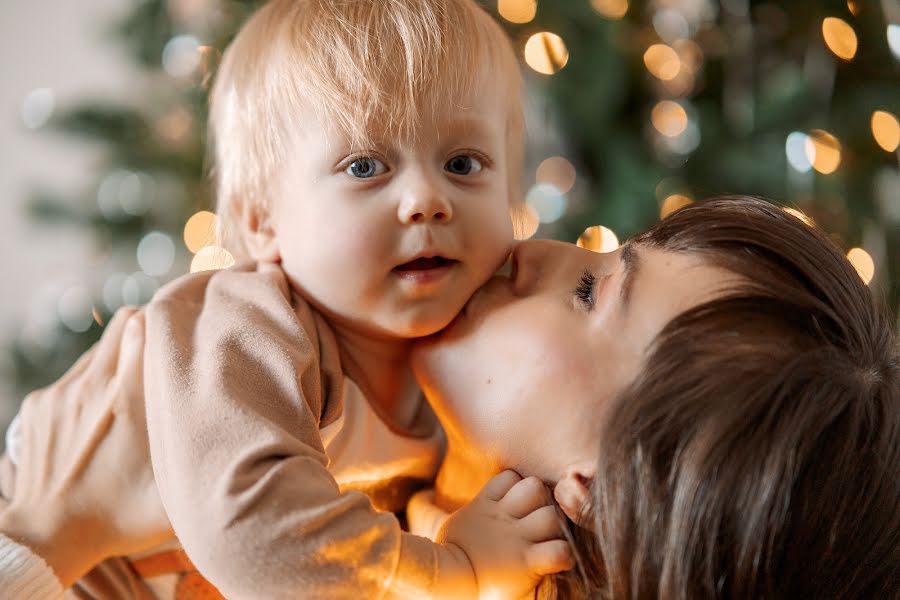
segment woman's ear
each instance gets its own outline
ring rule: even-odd
[[[242,205],[239,216],[244,243],[251,258],[259,262],[279,262],[281,258],[277,240],[276,232],[272,224],[271,213],[269,209],[263,207],[257,203]]]
[[[590,504],[590,486],[593,475],[593,469],[589,467],[585,468],[572,466],[555,486],[553,491],[556,501],[567,517],[579,526],[588,529],[593,529],[593,524],[589,522],[584,522],[586,511]]]

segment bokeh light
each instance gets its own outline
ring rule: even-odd
[[[837,17],[828,17],[823,20],[822,27],[823,37],[827,46],[835,55],[844,60],[852,60],[857,52],[858,42],[856,34],[852,27],[848,23]]]
[[[863,249],[858,247],[848,250],[847,257],[865,284],[868,285],[873,279],[875,272],[875,266],[874,261],[870,254]]]
[[[785,150],[788,162],[793,169],[801,173],[809,172],[812,168],[812,162],[807,155],[807,147],[811,142],[807,134],[800,132],[793,132],[786,138]]]
[[[784,207],[783,210],[787,213],[799,219],[807,225],[812,226],[814,225],[814,220],[806,214],[800,210],[795,208],[789,207]]]
[[[538,183],[530,189],[526,197],[526,201],[536,212],[541,223],[552,223],[558,220],[564,213],[567,207],[567,199],[564,194],[552,184],[544,183]]]
[[[146,303],[151,299],[158,288],[158,284],[156,280],[142,272],[136,272],[126,277],[123,282],[122,287],[122,299],[126,305],[140,305]]]
[[[609,228],[602,226],[594,226],[586,228],[576,242],[579,247],[600,253],[606,253],[614,251],[619,248],[619,240],[615,233]]]
[[[611,19],[620,19],[624,17],[628,11],[629,5],[628,0],[591,0],[591,4],[594,10],[602,16]]]
[[[664,44],[654,44],[647,49],[643,56],[644,63],[651,74],[664,81],[670,81],[676,77],[681,69],[681,61],[676,51],[671,47]]]
[[[191,262],[190,272],[193,273],[210,270],[216,270],[228,268],[235,264],[235,259],[227,250],[219,246],[206,246],[198,251]]]
[[[571,162],[562,157],[555,156],[545,159],[538,167],[536,173],[536,179],[537,183],[547,183],[553,185],[560,193],[564,194],[569,192],[575,184],[577,175],[574,167]]]
[[[871,120],[871,128],[873,136],[880,147],[888,152],[894,152],[900,145],[900,123],[894,115],[886,111],[874,111]]]
[[[77,333],[86,332],[94,321],[92,310],[93,306],[90,294],[86,287],[78,284],[67,289],[59,298],[57,305],[59,320],[72,331]]]
[[[655,105],[651,113],[651,121],[655,129],[664,136],[671,137],[676,137],[682,134],[686,130],[688,123],[688,117],[684,108],[679,103],[669,100],[664,100]]]
[[[161,276],[167,274],[173,266],[175,255],[175,245],[171,238],[168,234],[158,231],[152,231],[143,237],[139,243],[136,251],[138,263],[144,273],[150,276]]]
[[[809,135],[805,145],[805,149],[807,158],[815,170],[822,174],[830,174],[836,171],[841,162],[841,145],[837,138],[829,133],[822,130],[812,130]]]
[[[162,55],[162,67],[171,77],[184,78],[192,75],[201,63],[200,44],[194,36],[188,35],[178,35],[169,40],[164,47]]]
[[[540,219],[536,210],[531,206],[526,203],[520,203],[511,210],[511,217],[513,225],[514,239],[521,241],[529,239],[536,233],[540,225]]]
[[[563,40],[558,35],[548,32],[540,32],[531,36],[525,44],[525,61],[533,70],[546,75],[551,75],[564,68],[568,61],[569,55],[568,50]]]
[[[533,20],[536,14],[537,6],[537,0],[498,0],[498,12],[502,18],[512,23],[522,24],[527,23]]]
[[[218,223],[217,217],[214,213],[207,211],[199,211],[189,218],[184,228],[183,237],[186,246],[191,252],[195,254],[204,247],[219,244],[217,231]]]
[[[664,219],[679,209],[692,203],[693,202],[692,198],[683,194],[670,194],[662,203],[660,210],[660,218]]]
[[[38,88],[30,92],[24,97],[21,108],[21,115],[22,121],[26,128],[31,129],[36,129],[45,125],[52,115],[54,109],[55,101],[53,91],[49,88]]]
[[[848,11],[849,10],[853,16],[857,16],[860,12],[860,8],[859,3],[855,0],[847,0]]]
[[[892,24],[887,26],[887,39],[889,47],[897,60],[900,60],[900,24]]]

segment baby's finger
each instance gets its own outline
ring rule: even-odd
[[[574,554],[568,543],[563,540],[552,540],[533,545],[526,550],[526,563],[532,575],[539,577],[571,569],[575,564]]]
[[[534,542],[540,542],[558,539],[564,539],[563,527],[560,516],[555,507],[551,506],[543,506],[519,520],[519,526],[521,533],[525,539]]]
[[[536,477],[528,477],[515,484],[506,494],[500,502],[502,509],[508,514],[516,518],[521,518],[550,503],[549,491],[541,480]]]
[[[521,481],[521,477],[514,471],[510,470],[506,470],[491,478],[484,486],[480,494],[489,499],[495,501],[501,501],[511,488]]]

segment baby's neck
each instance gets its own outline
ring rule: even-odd
[[[448,512],[452,512],[470,502],[478,493],[489,479],[498,472],[499,468],[484,456],[475,454],[468,450],[468,446],[465,442],[455,439],[452,433],[448,431],[448,442],[447,451],[436,478],[435,483],[435,504],[440,508]]]
[[[421,407],[421,395],[413,392],[418,389],[410,367],[410,353],[412,344],[410,340],[372,336],[332,323],[341,351],[343,370],[361,389],[371,404],[393,425],[402,429],[410,429],[415,422]]]

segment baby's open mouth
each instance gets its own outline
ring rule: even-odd
[[[453,259],[449,259],[439,256],[427,257],[419,258],[409,262],[400,265],[394,268],[395,271],[403,272],[416,271],[427,271],[453,265],[459,261]]]

